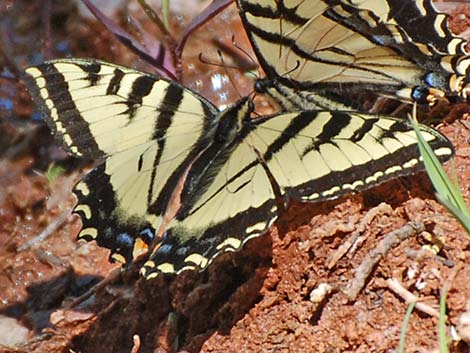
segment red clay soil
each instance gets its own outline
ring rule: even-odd
[[[0,163],[0,344],[10,343],[1,352],[117,352],[122,353],[177,352],[391,352],[397,348],[405,312],[413,298],[420,300],[411,315],[406,337],[406,352],[438,352],[438,304],[445,287],[448,291],[446,305],[446,331],[451,352],[469,352],[470,337],[470,242],[462,227],[435,200],[429,180],[424,173],[392,181],[361,194],[316,204],[293,204],[267,234],[251,241],[239,252],[222,255],[204,272],[186,272],[178,276],[146,281],[138,276],[139,263],[123,272],[107,262],[108,252],[92,243],[78,244],[75,239],[80,227],[80,219],[68,215],[75,200],[69,191],[81,174],[74,164],[54,181],[49,180],[44,171],[51,160],[60,160],[61,152],[51,145],[47,135],[3,122],[3,126],[12,126],[23,145],[11,142]],[[234,32],[239,46],[249,46],[233,6],[191,36],[184,57],[184,83],[203,92],[208,98],[220,105],[236,100],[238,94],[221,68],[201,63],[197,57],[201,50],[213,61],[218,61],[213,37],[229,46]],[[135,59],[98,24],[83,20],[68,22],[70,48],[75,56],[93,56],[130,66]],[[455,171],[466,201],[470,201],[470,119],[463,113],[467,106],[452,107],[453,119],[438,129],[453,141],[456,150]],[[233,79],[242,95],[250,91],[253,83],[238,71]],[[222,74],[223,87],[215,90],[211,81]],[[29,244],[40,233],[51,233],[46,239]],[[48,152],[29,147],[32,141]],[[108,282],[93,286],[105,276]]]

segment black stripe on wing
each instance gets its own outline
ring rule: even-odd
[[[149,192],[148,193],[147,202],[150,208],[152,200],[157,168],[160,163],[165,147],[166,141],[165,137],[174,117],[175,111],[176,110],[166,109],[161,111],[155,123],[155,126],[153,134],[153,138],[159,146],[158,151],[154,159]],[[179,87],[175,85],[170,85],[167,90],[161,104],[164,107],[168,106],[175,107],[179,106],[183,98],[183,90]],[[163,196],[160,192],[160,196],[155,203],[155,205],[152,209],[152,213],[162,214],[166,205],[168,200],[163,201],[161,198]],[[166,182],[171,191],[175,188],[177,181],[175,176],[178,180],[181,176],[181,172],[175,171],[177,174],[174,173],[172,178]],[[169,195],[164,196],[169,197]]]
[[[127,98],[126,103],[129,109],[124,113],[129,115],[129,119],[130,121],[134,118],[138,108],[141,106],[143,98],[148,95],[151,91],[156,80],[155,78],[148,76],[141,76],[137,78],[133,81],[132,88]]]
[[[209,119],[204,119],[202,130],[205,132],[194,145],[183,162],[176,168],[166,182],[158,197],[151,203],[149,203],[149,212],[153,214],[163,214],[169,201],[170,196],[175,189],[182,176],[188,167],[202,150],[206,148],[212,140],[215,121],[214,112],[209,105],[203,105],[203,109],[205,117],[212,117]],[[176,91],[170,86],[161,105],[167,108],[167,113],[161,112],[164,116],[161,125],[159,120],[155,129],[154,138],[163,150],[165,143],[164,134],[159,130],[167,131],[169,120],[171,116],[171,112],[175,113],[175,108],[179,106],[183,97],[181,92]],[[150,202],[151,191],[149,191],[149,200]],[[153,173],[152,180],[153,182],[155,177]],[[157,166],[157,158],[154,165]]]
[[[71,97],[69,85],[64,76],[61,72],[57,70],[53,64],[43,64],[33,68],[40,71],[45,83],[45,87],[38,87],[37,82],[34,78],[29,75],[25,75],[24,79],[36,105],[40,110],[44,119],[52,131],[54,136],[61,145],[65,148],[67,152],[73,155],[86,155],[92,158],[101,158],[106,155],[99,147],[89,128],[89,124],[80,113]],[[90,79],[90,86],[93,81],[96,85],[96,79]]]

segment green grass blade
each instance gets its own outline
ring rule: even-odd
[[[147,16],[157,27],[164,35],[168,37],[168,36],[172,38],[168,28],[169,5],[169,0],[163,0],[162,4],[163,20],[161,20],[157,13],[153,10],[151,6],[148,5],[146,0],[138,0],[139,5],[141,6]]]
[[[418,139],[418,145],[426,170],[433,185],[436,190],[436,197],[461,224],[466,229],[467,233],[470,233],[470,212],[464,200],[457,183],[452,182],[446,173],[431,147],[423,137],[421,133],[418,125],[415,119],[410,119]]]
[[[409,322],[411,315],[417,301],[413,301],[408,307],[404,318],[401,330],[399,343],[398,352],[399,353],[405,353],[405,343],[407,330]]]
[[[457,207],[447,199],[441,197],[440,193],[436,193],[436,197],[441,204],[459,221],[469,235],[470,233],[470,218],[468,215],[461,211],[461,209]]]
[[[58,177],[64,173],[65,172],[65,168],[59,165],[52,163],[48,168],[46,172],[45,173],[46,178],[47,178],[50,185],[54,183]]]
[[[163,18],[163,22],[165,27],[169,32],[169,15],[170,11],[169,9],[170,5],[170,0],[162,0],[162,6]]]

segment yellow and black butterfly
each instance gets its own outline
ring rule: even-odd
[[[447,27],[447,16],[437,11],[430,0],[237,0],[243,22],[259,61],[267,77],[257,82],[257,91],[271,95],[287,112],[302,109],[342,109],[353,110],[349,95],[366,92],[413,102],[431,104],[440,99],[451,101],[468,99],[468,88],[470,57],[465,49],[466,41],[454,35]]]
[[[161,273],[178,273],[187,269],[204,268],[221,252],[237,250],[249,239],[263,234],[277,217],[277,197],[305,201],[317,201],[334,198],[353,191],[359,191],[393,178],[422,169],[414,131],[408,123],[391,117],[345,111],[305,110],[252,119],[252,103],[247,97],[222,113],[194,92],[176,83],[131,69],[93,60],[65,59],[46,63],[26,69],[28,86],[56,138],[72,155],[101,160],[102,164],[88,174],[74,189],[79,201],[74,211],[83,219],[83,227],[78,238],[97,241],[99,245],[111,249],[111,259],[128,262],[150,246],[155,248],[141,271],[149,279]],[[447,160],[454,152],[451,143],[437,131],[421,125],[420,129],[441,160]],[[279,188],[277,196],[273,190],[273,180],[267,175],[266,167]]]

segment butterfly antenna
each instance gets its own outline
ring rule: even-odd
[[[234,48],[235,48],[242,53],[244,57],[248,58],[248,60],[251,64],[251,68],[245,72],[249,74],[254,76],[255,80],[260,80],[261,78],[261,74],[259,68],[260,67],[257,60],[251,55],[252,54],[239,45],[235,38],[235,35],[232,36],[232,44]],[[252,96],[252,98],[253,102],[256,97],[257,93],[255,88],[253,88],[248,94],[248,96]],[[259,115],[256,111],[252,112],[256,115]],[[255,70],[257,72],[252,72]]]
[[[205,59],[204,55],[201,51],[198,56],[198,60],[202,63],[207,65],[219,67],[222,67],[223,65],[217,62],[208,60],[209,59]]]
[[[201,63],[213,66],[227,68],[233,69],[237,69],[238,71],[239,67],[237,66],[235,66],[227,65],[223,63],[212,61],[211,61],[207,59],[202,55],[205,55],[201,52],[198,56],[198,59]]]
[[[253,69],[247,72],[251,73],[255,68],[256,72],[255,75],[254,73],[255,79],[260,79],[261,75],[258,68],[259,68],[259,64],[258,63],[251,54],[245,49],[240,46],[237,42],[234,35],[232,37],[232,45],[244,55],[248,59],[251,64],[253,68]]]
[[[225,63],[223,55],[221,51],[221,50],[218,49],[217,52],[218,55],[221,63],[221,65],[224,69],[226,75],[237,93],[240,100],[242,97],[242,95],[234,81],[232,76],[228,69],[230,68],[232,69],[235,67],[232,67],[225,65]]]

